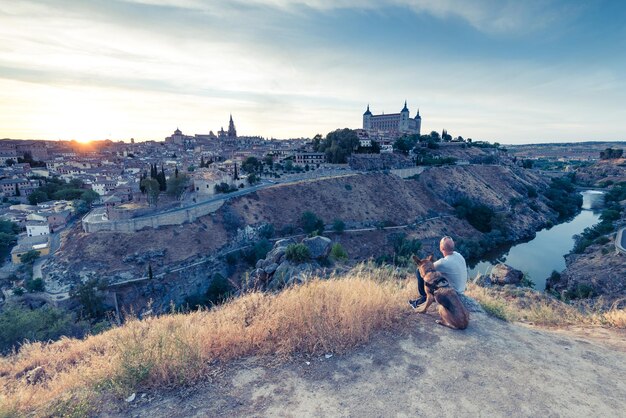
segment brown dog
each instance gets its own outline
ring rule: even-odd
[[[441,319],[436,321],[439,324],[455,329],[463,329],[467,328],[469,321],[469,313],[462,303],[455,289],[450,286],[446,278],[440,273],[435,270],[432,254],[427,258],[420,260],[415,254],[412,258],[418,267],[420,274],[424,281],[427,299],[422,308],[416,312],[421,313],[425,313],[432,303],[436,301],[439,305],[438,309]]]

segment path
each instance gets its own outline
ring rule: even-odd
[[[271,358],[254,358],[223,366],[209,381],[189,388],[163,392],[139,393],[133,403],[122,402],[121,410],[105,413],[108,416],[161,417],[239,416],[309,416],[384,417],[407,416],[442,417],[474,416],[519,417],[554,416],[574,417],[593,416],[623,416],[626,404],[626,334],[608,330],[597,338],[568,332],[552,332],[499,321],[481,313],[474,313],[469,328],[464,331],[453,331],[434,324],[435,314],[421,315],[409,312],[409,324],[402,335],[398,332],[387,331],[376,336],[371,343],[346,355],[299,357],[285,364]]]
[[[617,233],[615,241],[616,250],[624,254],[626,254],[626,227],[621,229],[617,232]]]

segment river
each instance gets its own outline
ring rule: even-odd
[[[497,260],[480,262],[474,267],[470,269],[470,277],[474,277],[477,273],[488,274],[493,266],[499,262],[503,262],[510,266],[523,272],[535,283],[535,289],[544,291],[546,280],[553,271],[560,272],[566,268],[564,255],[568,254],[574,247],[574,235],[579,234],[586,228],[594,225],[599,222],[600,213],[596,210],[602,206],[603,196],[602,192],[592,190],[583,192],[583,209],[579,214],[569,221],[538,232],[535,238],[530,241],[514,245],[505,252],[498,255]]]

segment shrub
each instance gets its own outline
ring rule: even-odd
[[[258,233],[260,237],[264,238],[269,239],[273,237],[275,233],[275,230],[273,224],[265,224],[259,228]]]
[[[39,278],[35,279],[29,279],[25,281],[25,286],[26,290],[30,293],[38,292],[42,292],[46,289],[45,288],[44,282],[42,278]]]
[[[343,233],[345,229],[345,224],[342,220],[338,219],[336,219],[333,221],[333,225],[332,227],[334,232],[338,233],[339,234]]]
[[[583,283],[578,283],[575,288],[568,290],[564,293],[565,298],[570,299],[584,299],[593,297],[597,295],[597,293],[593,287],[587,284]]]
[[[280,233],[282,236],[286,236],[291,235],[295,233],[295,228],[294,226],[290,224],[285,224],[281,229]]]
[[[336,260],[347,260],[348,258],[348,254],[340,243],[336,243],[332,245],[332,246],[330,254],[331,258],[335,259]]]
[[[492,219],[495,215],[495,212],[490,207],[478,202],[474,202],[465,197],[460,199],[452,205],[455,209],[455,214],[461,219],[465,219],[475,228],[479,231],[484,233],[492,231]]]
[[[38,341],[54,340],[59,338],[64,335],[71,336],[83,336],[85,329],[83,326],[74,324],[71,314],[56,308],[46,306],[42,308],[34,310],[19,306],[7,306],[0,315],[0,351],[6,353],[26,340],[31,342]]]
[[[262,240],[255,242],[250,249],[245,250],[241,250],[241,254],[242,258],[248,262],[251,266],[254,266],[258,260],[263,259],[272,248],[272,244],[266,239],[262,239]]]
[[[310,253],[308,248],[306,245],[299,243],[301,244],[291,244],[287,247],[285,256],[287,260],[299,263],[306,261],[310,259]]]
[[[307,211],[302,214],[300,220],[301,226],[306,233],[309,234],[316,231],[320,234],[324,232],[324,224],[323,220],[318,217],[313,212]]]
[[[534,198],[538,197],[538,193],[536,189],[532,186],[528,185],[527,187],[526,185],[527,195],[530,198]]]

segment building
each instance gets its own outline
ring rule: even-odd
[[[326,162],[326,157],[324,153],[296,153],[294,156],[294,163],[298,165],[313,165],[322,164]]]
[[[50,233],[50,229],[49,225],[46,220],[45,222],[37,221],[27,221],[26,226],[27,236],[29,237],[49,235]]]
[[[17,265],[22,263],[21,257],[25,254],[31,251],[38,251],[40,256],[48,255],[50,250],[48,236],[36,236],[34,237],[25,237],[21,238],[16,246],[12,249],[11,254],[12,263]]]
[[[400,113],[374,115],[372,114],[368,104],[366,112],[363,115],[363,129],[368,132],[377,131],[413,134],[420,134],[421,128],[421,117],[418,111],[415,117],[411,119],[409,110],[406,101]]]

